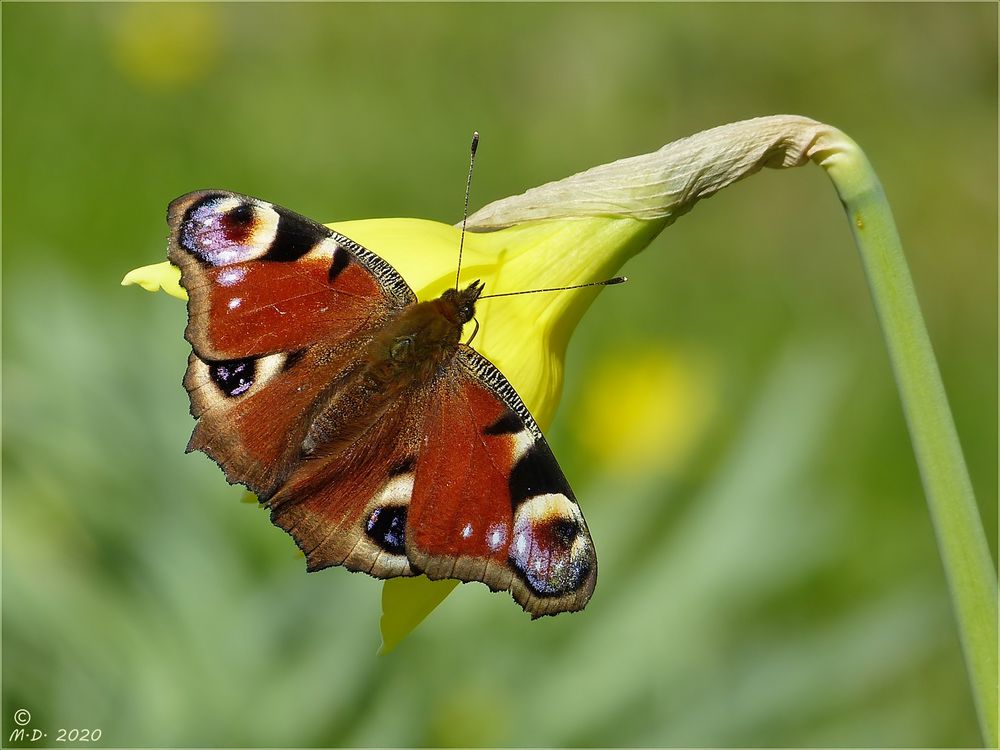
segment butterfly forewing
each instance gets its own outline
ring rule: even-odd
[[[200,191],[176,199],[167,210],[171,231],[168,258],[182,269],[181,282],[189,294],[189,320],[185,335],[194,348],[185,378],[194,417],[199,419],[188,450],[202,450],[219,463],[231,483],[242,483],[264,497],[272,493],[298,460],[298,451],[317,401],[356,361],[376,326],[415,300],[410,288],[388,264],[355,243],[302,216],[257,199],[222,191]]]
[[[291,352],[331,337],[347,338],[353,333],[378,325],[386,316],[416,301],[412,291],[389,264],[350,240],[298,214],[248,196],[218,191],[201,191],[178,198],[169,206],[168,219],[172,230],[168,258],[182,269],[182,283],[189,295],[189,322],[185,333],[199,357],[214,360],[234,360],[278,352]]]

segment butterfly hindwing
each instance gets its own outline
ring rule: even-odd
[[[584,608],[595,586],[597,569],[593,543],[575,497],[535,422],[508,382],[491,363],[466,346],[461,348],[431,389],[407,392],[396,399],[391,409],[330,456],[301,464],[269,502],[273,522],[291,534],[306,556],[310,571],[337,565],[383,578],[424,573],[433,579],[448,578],[486,583],[492,590],[508,590],[533,617]]]
[[[332,346],[325,342],[303,350],[219,362],[205,361],[192,351],[184,381],[190,397],[192,413],[198,420],[188,445],[188,451],[201,450],[218,463],[231,483],[242,483],[263,499],[271,495],[300,460],[311,420],[324,393],[348,376],[365,342],[355,337]]]
[[[312,571],[338,565],[382,578],[414,574],[406,553],[405,541],[407,518],[414,483],[413,458],[419,439],[417,423],[423,411],[414,401],[421,394],[412,392],[399,397],[392,408],[371,422],[365,430],[336,446],[335,452],[302,462],[268,501],[272,522],[289,533],[306,556],[307,568]]]

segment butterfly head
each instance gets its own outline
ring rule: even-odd
[[[481,295],[485,284],[477,279],[464,289],[448,289],[441,295],[441,300],[454,310],[452,317],[459,323],[463,324],[471,320],[475,314],[475,303]]]

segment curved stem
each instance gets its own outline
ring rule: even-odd
[[[880,182],[860,147],[844,134],[830,128],[816,143],[809,156],[824,168],[836,187],[847,214],[864,266],[894,372],[946,574],[983,738],[987,746],[997,747],[998,739],[998,595],[996,574],[950,409],[894,221]]]

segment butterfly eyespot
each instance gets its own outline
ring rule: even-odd
[[[371,513],[365,525],[366,534],[378,545],[383,549],[394,554],[405,554],[405,533],[407,510],[407,506],[384,506],[375,508]]]
[[[509,552],[509,562],[535,594],[541,596],[560,596],[577,590],[588,580],[596,562],[592,544],[586,534],[582,534],[582,517],[576,504],[560,493],[534,496],[521,504],[515,515],[512,543]]]
[[[226,238],[230,243],[239,244],[245,243],[249,238],[255,225],[255,213],[253,207],[248,203],[242,203],[223,214],[220,220],[220,224]]]
[[[248,359],[225,361],[209,364],[209,375],[218,388],[228,397],[232,398],[242,394],[251,388],[255,381],[256,362],[252,357]]]
[[[261,257],[268,253],[277,236],[279,214],[269,205],[232,195],[209,194],[192,204],[185,213],[178,232],[178,245],[211,266],[227,266]]]
[[[550,528],[550,534],[554,542],[561,546],[565,549],[569,549],[579,532],[579,526],[575,520],[565,519],[560,519],[552,522]]]

